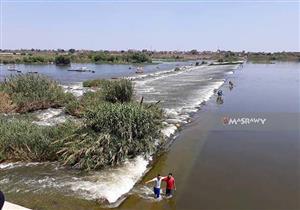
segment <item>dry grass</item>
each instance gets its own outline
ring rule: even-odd
[[[1,92],[0,93],[0,113],[7,113],[11,112],[15,109],[15,105],[13,103],[10,97],[7,93]]]

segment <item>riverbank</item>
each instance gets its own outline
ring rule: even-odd
[[[265,52],[244,52],[246,51],[237,52],[220,50],[216,51],[198,51],[195,49],[188,51],[154,51],[145,49],[143,50],[112,51],[104,50],[97,51],[72,49],[66,50],[63,49],[51,50],[29,49],[27,50],[3,50],[0,54],[0,63],[7,64],[46,64],[55,63],[58,56],[64,56],[70,63],[95,63],[118,64],[135,64],[152,63],[152,60],[172,61],[205,60],[228,61],[228,62],[247,59],[252,62],[268,63],[278,61],[289,61],[300,62],[300,52],[275,52],[271,53]]]

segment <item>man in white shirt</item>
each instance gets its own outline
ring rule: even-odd
[[[163,178],[163,177],[160,176],[160,174],[158,174],[157,177],[154,178],[150,180],[145,182],[145,184],[147,184],[151,182],[152,182],[156,183],[154,184],[154,188],[152,189],[154,189],[154,193],[156,198],[160,198],[160,192],[161,182]]]

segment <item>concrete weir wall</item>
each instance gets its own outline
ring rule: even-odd
[[[30,210],[30,209],[17,205],[9,202],[5,202],[3,207],[2,210]]]

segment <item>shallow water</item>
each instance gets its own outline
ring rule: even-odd
[[[161,105],[168,110],[168,124],[172,133],[176,127],[171,124],[177,122],[183,123],[191,118],[192,123],[185,125],[166,154],[161,156],[143,180],[151,178],[158,173],[166,174],[170,171],[174,173],[177,183],[177,190],[173,199],[163,199],[159,201],[152,198],[152,187],[138,184],[131,190],[129,198],[117,208],[122,209],[246,209],[299,209],[299,203],[297,199],[299,192],[299,129],[299,84],[299,64],[286,63],[268,65],[248,64],[243,68],[231,73],[235,67],[195,67],[178,72],[170,71],[135,79],[137,93],[138,97],[144,96],[146,101],[156,101],[162,99]],[[138,165],[133,161],[120,168],[94,173],[87,174],[58,168],[55,164],[21,167],[7,166],[1,168],[0,179],[1,189],[5,189],[8,199],[32,208],[41,209],[103,209],[95,202],[95,198],[103,196],[113,201],[119,190],[128,191],[146,170],[147,161],[139,158]],[[222,123],[222,116],[241,116],[259,116],[267,117],[270,121],[269,127],[248,127],[242,128],[224,127]],[[218,87],[225,78],[232,80],[236,86],[230,91],[227,85],[222,86],[224,93],[224,104],[218,105],[213,97],[200,111],[196,112],[201,102],[208,99],[212,94],[213,88]],[[285,120],[278,130],[278,124],[271,122],[274,120]],[[160,90],[160,94],[155,93]]]
[[[299,162],[300,146],[300,136],[299,132],[300,124],[299,87],[300,63],[279,63],[270,65],[254,64],[246,64],[244,68],[235,72],[228,77],[235,85],[231,91],[227,85],[222,86],[224,94],[224,105],[216,104],[214,97],[192,118],[193,122],[184,128],[179,134],[168,153],[163,155],[143,180],[151,178],[158,173],[163,174],[171,172],[175,175],[177,188],[175,195],[172,199],[154,202],[139,195],[144,194],[143,185],[136,186],[141,190],[127,199],[119,209],[192,210],[223,209],[240,210],[244,209],[277,210],[283,210],[300,209],[299,197],[300,193],[300,184],[299,180],[300,174]],[[250,117],[265,117],[267,120],[265,125],[223,125],[223,116]]]

